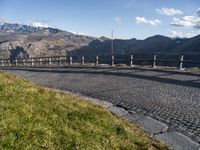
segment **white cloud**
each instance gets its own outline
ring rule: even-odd
[[[184,13],[180,10],[172,8],[160,8],[162,9],[157,8],[156,11],[161,14],[169,16],[180,15]]]
[[[173,22],[172,20],[171,25],[175,26],[186,27],[191,27],[200,28],[200,18],[199,17],[191,16],[185,16],[181,18],[173,18]]]
[[[172,30],[167,29],[167,35],[170,37],[174,37],[172,38],[177,37],[181,37],[182,38],[183,37],[183,33],[181,32],[179,32]]]
[[[31,26],[38,27],[42,27],[46,28],[51,27],[47,24],[51,21],[47,20],[44,19],[42,20],[36,18],[30,18],[25,21]]]
[[[184,16],[180,18],[178,18],[174,17],[172,23],[171,21],[171,25],[175,26],[184,27],[188,27],[192,28],[190,27],[196,28],[200,28],[200,8],[196,10],[196,14],[191,16]]]
[[[116,5],[124,8],[130,8],[134,6],[135,6],[136,2],[136,0],[116,0],[115,3]]]
[[[117,23],[118,24],[122,24],[122,19],[119,17],[115,17],[115,19],[114,19]]]
[[[168,29],[167,30],[167,36],[174,38],[178,37],[181,38],[190,38],[196,36],[200,34],[200,31],[193,31],[187,32],[185,33],[172,30]]]
[[[34,20],[31,24],[31,26],[38,27],[43,27],[48,28],[49,26],[50,25],[40,22],[34,22]]]
[[[3,23],[11,23],[13,22],[8,19],[4,17],[1,17],[0,15],[0,22]]]
[[[6,19],[4,17],[0,17],[0,22],[6,22]]]
[[[88,36],[92,36],[92,35],[87,33],[81,32],[69,31],[70,32],[76,35],[81,35]]]
[[[144,17],[136,17],[135,20],[137,24],[147,24],[155,26],[162,23],[161,22],[161,21],[157,19],[153,20],[149,20]]]
[[[196,12],[197,12],[198,17],[200,17],[200,8],[198,8]]]

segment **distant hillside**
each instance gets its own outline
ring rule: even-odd
[[[184,40],[182,40],[180,44],[176,47],[169,51],[171,52],[175,52],[173,51],[178,52],[200,52],[200,35],[199,35],[197,36],[196,36],[192,38]]]
[[[51,28],[34,27],[25,25],[16,24],[0,23],[0,57],[5,58],[9,58],[14,59],[18,57],[30,57],[45,56],[66,55],[67,52],[87,45],[96,38],[88,36],[78,35],[68,32],[57,29]]]
[[[111,39],[104,37],[98,38],[87,36],[81,35],[77,35],[70,32],[64,31],[58,29],[50,28],[35,27],[24,25],[16,24],[0,23],[0,58],[8,58],[15,59],[21,57],[29,57],[48,56],[67,55],[71,55],[79,57],[84,56],[93,58],[97,55],[100,56],[111,55]],[[119,55],[129,55],[135,52],[169,52],[170,54],[184,52],[200,52],[200,35],[192,38],[174,38],[174,39],[160,35],[156,35],[148,38],[144,40],[138,40],[134,38],[128,40],[114,39],[114,54]]]
[[[123,40],[117,39],[113,41],[114,43],[114,54],[119,55],[129,55],[135,52],[168,52],[173,53],[193,51],[193,50],[198,51],[200,52],[200,42],[200,38],[198,36],[190,39],[184,39],[178,38],[174,39],[167,37],[159,35],[157,35],[148,38],[144,40],[131,39],[129,40]],[[71,51],[71,55],[80,55],[91,56],[100,55],[98,56],[105,55],[110,55],[111,53],[111,40],[109,39],[103,40],[97,39],[91,42],[90,42],[88,46],[82,47],[81,49],[77,49],[73,51]]]

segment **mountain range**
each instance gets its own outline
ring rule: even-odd
[[[71,55],[79,56],[83,55],[87,56],[106,55],[111,55],[111,39],[104,37],[99,38],[83,35],[79,35],[69,32],[58,29],[52,28],[34,27],[26,25],[15,24],[5,23],[0,23],[0,58],[8,58],[13,59],[20,58],[46,56]],[[134,38],[126,40],[118,39],[113,40],[114,46],[114,54],[121,55],[129,55],[135,52],[166,52],[171,53],[194,52],[200,52],[200,35],[190,38],[171,38],[164,36],[160,35],[156,35],[142,40],[138,40]]]
[[[25,25],[15,24],[4,23],[0,23],[0,57],[3,58],[8,58],[15,59],[21,57],[30,57],[49,56],[66,55],[69,51],[80,48],[87,45],[92,41],[96,39],[96,38],[88,36],[78,35],[58,29],[52,28],[34,27]]]

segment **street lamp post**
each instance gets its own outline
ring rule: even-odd
[[[113,41],[113,31],[112,29],[111,38],[111,65],[114,66],[114,54]]]
[[[113,31],[112,29],[111,38],[111,55],[115,54],[114,53],[113,46]]]

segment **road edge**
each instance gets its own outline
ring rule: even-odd
[[[107,101],[89,97],[79,93],[75,93],[70,91],[56,90],[57,91],[65,92],[66,93],[71,94],[74,96],[76,96],[88,101],[102,106],[115,115],[119,117],[127,120],[132,123],[134,123],[142,127],[146,132],[150,134],[150,136],[154,138],[163,144],[164,144],[170,148],[176,150],[200,150],[200,144],[192,140],[188,137],[179,132],[168,132],[168,126],[164,123],[160,121],[156,120],[151,117],[138,114],[136,112],[127,110],[119,106],[117,106]]]

